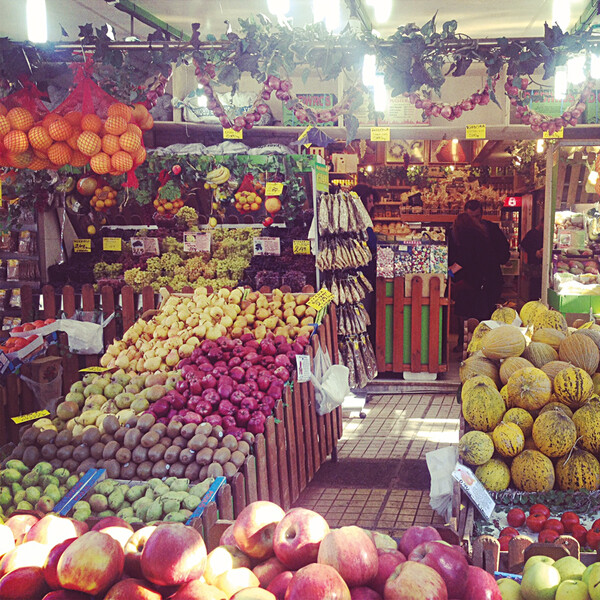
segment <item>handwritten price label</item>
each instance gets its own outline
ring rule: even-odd
[[[79,253],[91,253],[91,239],[75,239],[73,242],[73,246],[74,252]]]
[[[283,192],[283,187],[284,187],[283,183],[273,182],[267,182],[265,189],[265,196],[280,196]]]
[[[466,139],[486,139],[486,124],[471,124],[466,126]]]
[[[232,128],[224,128],[223,131],[223,139],[243,139],[243,130],[237,131]]]
[[[122,238],[106,237],[103,240],[103,251],[116,251],[120,252],[122,249]]]
[[[317,311],[317,312],[324,308],[330,304],[334,297],[327,289],[323,288],[313,296],[311,298],[306,304]]]
[[[370,130],[370,141],[390,141],[391,137],[391,132],[390,127],[372,127]]]
[[[40,418],[45,417],[50,415],[50,413],[47,409],[38,411],[19,416],[15,417],[12,417],[12,419],[15,424],[19,424]]]
[[[329,192],[329,174],[326,167],[324,165],[316,164],[316,187],[317,191],[322,192]]]
[[[303,254],[307,255],[311,253],[311,245],[310,240],[293,240],[293,254]]]

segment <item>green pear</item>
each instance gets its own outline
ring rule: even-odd
[[[588,593],[588,589],[585,583],[580,580],[572,580],[568,579],[561,582],[556,592],[555,600],[590,600]]]
[[[70,401],[74,402],[80,407],[82,407],[85,401],[85,397],[83,393],[84,392],[69,392],[65,397],[65,401]]]
[[[596,562],[591,564],[585,569],[585,570],[582,576],[582,581],[584,581],[588,585],[591,574],[597,571],[600,573],[600,563]]]
[[[124,387],[129,384],[131,380],[131,376],[126,373],[121,369],[112,374],[111,382],[119,384]]]
[[[112,382],[108,376],[97,376],[93,381],[92,383],[102,388],[103,389]]]
[[[556,592],[561,581],[559,571],[545,561],[538,561],[530,566],[524,571],[521,586],[521,593],[524,600],[555,600]]]
[[[119,409],[129,408],[135,399],[135,395],[130,393],[122,392],[117,395],[114,399],[116,404]]]
[[[572,556],[566,556],[555,561],[553,565],[559,572],[561,575],[561,581],[570,580],[581,580],[582,576],[586,569],[586,566],[578,559]]]
[[[117,383],[110,383],[104,387],[104,396],[108,399],[112,399],[114,398],[123,392],[123,386]]]
[[[82,386],[86,386],[90,385],[97,376],[95,373],[86,373],[82,379]]]
[[[125,392],[128,393],[136,394],[140,393],[141,389],[138,385],[136,385],[129,383],[131,384],[126,385],[124,389]]]
[[[83,393],[86,399],[90,396],[97,395],[102,395],[103,389],[103,387],[93,384],[91,384],[86,386]]]
[[[526,562],[524,566],[523,573],[529,568],[535,564],[542,562],[546,564],[551,565],[554,563],[554,559],[550,557],[542,555],[534,555],[529,558]]]
[[[86,384],[82,381],[77,381],[72,384],[70,390],[71,393],[78,393],[82,394],[84,390]],[[90,382],[91,384],[91,379]]]
[[[497,581],[498,587],[501,594],[502,600],[522,600],[521,588],[520,584],[516,581],[512,579],[508,578],[504,578]]]

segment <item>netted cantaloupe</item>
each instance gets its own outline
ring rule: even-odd
[[[490,331],[490,327],[482,321],[476,327],[473,332],[471,339],[469,342],[467,350],[468,354],[470,355],[481,350],[483,338],[488,331]]]
[[[511,407],[515,407],[522,408],[529,411],[538,410],[550,401],[552,390],[552,385],[547,375],[541,370],[534,367],[530,367],[521,369],[512,374],[507,383],[509,402]]]
[[[565,317],[560,312],[553,310],[549,310],[547,311],[541,311],[537,313],[533,321],[533,325],[534,329],[543,329],[541,328],[554,329],[566,333],[568,329],[568,326]]]
[[[510,357],[501,362],[499,373],[500,379],[502,384],[506,385],[511,375],[520,369],[534,366],[531,362],[524,358],[520,357]]]
[[[538,301],[529,301],[523,305],[523,306],[520,310],[519,315],[522,321],[524,326],[532,325],[534,320],[538,313],[542,313],[548,311],[548,309],[542,302]]]
[[[495,449],[501,456],[510,458],[515,456],[521,452],[524,448],[525,441],[525,437],[520,427],[516,423],[502,421],[492,432],[492,437]]]
[[[511,325],[502,325],[493,329],[486,333],[482,342],[482,351],[485,356],[493,360],[504,359],[510,357],[515,357],[521,355],[526,345],[526,340],[519,328]]]
[[[597,456],[600,455],[600,400],[592,398],[583,406],[573,413],[573,422],[575,423],[580,446]]]
[[[514,484],[517,489],[528,492],[542,492],[549,491],[554,487],[555,479],[554,467],[552,461],[546,456],[537,450],[526,449],[513,459],[510,470],[511,477]]]
[[[571,366],[570,364],[563,361],[558,360],[549,362],[542,366],[541,369],[549,378],[552,383],[553,383],[556,376],[560,371]]]
[[[482,356],[473,356],[467,358],[460,364],[459,375],[461,382],[464,383],[471,378],[480,375],[485,375],[489,377],[498,385],[500,382],[498,370],[498,365],[493,361]]]
[[[600,488],[600,464],[596,458],[589,452],[575,447],[574,450],[558,460],[555,466],[556,482],[559,489],[564,490],[573,490],[575,491],[583,489],[593,491]]]
[[[513,323],[517,317],[517,313],[515,309],[508,307],[503,306],[494,310],[491,316],[491,320],[507,324],[513,324]]]
[[[539,450],[545,455],[551,458],[555,458],[563,456],[569,452],[574,446],[577,438],[577,433],[575,424],[565,413],[558,409],[542,412],[534,421],[532,432],[532,437]]]
[[[482,465],[492,458],[494,451],[494,443],[488,434],[480,431],[471,431],[464,434],[459,440],[458,449],[459,456],[465,463],[476,466]]]
[[[500,422],[506,410],[506,406],[498,390],[484,383],[479,383],[462,394],[462,412],[466,422],[474,429],[485,432],[492,431]]]
[[[558,352],[560,360],[571,364],[584,370],[591,375],[596,372],[600,359],[600,353],[594,341],[590,338],[580,333],[576,333],[566,337],[560,344]]]
[[[593,395],[593,381],[589,374],[584,370],[577,367],[571,366],[561,370],[555,377],[553,383],[554,389],[554,393],[558,400],[574,410],[582,406]]]
[[[548,410],[558,409],[564,412],[569,418],[573,419],[573,411],[569,407],[564,404],[560,402],[552,400],[540,410],[539,415]],[[551,397],[554,398],[554,395]]]
[[[557,350],[561,341],[567,336],[564,332],[554,329],[546,328],[542,328],[534,331],[533,335],[531,337],[532,342],[538,342],[547,344]]]
[[[488,491],[502,491],[508,488],[511,479],[510,470],[506,464],[502,460],[492,458],[484,464],[478,467],[475,472],[476,476]]]
[[[504,422],[514,423],[520,427],[525,437],[530,437],[534,420],[531,414],[526,409],[516,408],[510,408],[505,414],[503,418]]]
[[[540,342],[531,342],[525,349],[522,355],[522,357],[528,360],[535,367],[540,368],[548,362],[558,360],[558,352],[553,347],[548,344]]]

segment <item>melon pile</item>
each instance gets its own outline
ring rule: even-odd
[[[562,314],[547,308],[539,302],[529,302],[521,310],[519,315],[526,330],[511,325],[517,312],[503,307],[497,327],[490,327],[484,323],[478,324],[468,348],[470,356],[461,364],[462,398],[462,413],[469,430],[459,441],[459,455],[465,463],[471,465],[484,486],[491,491],[502,491],[511,486],[526,492],[548,491],[554,488],[565,490],[598,490],[600,486],[600,399],[597,395],[600,380],[600,326],[587,324],[579,329],[569,328]]]
[[[0,103],[0,166],[34,170],[57,169],[64,166],[83,167],[89,164],[92,170],[99,175],[120,175],[143,163],[146,157],[146,151],[142,142],[142,131],[153,127],[153,119],[143,104],[137,104],[133,107],[117,102],[109,106],[106,120],[93,113],[83,115],[75,110],[62,116],[55,113],[49,113],[40,121],[36,123],[31,112],[22,106],[8,110]]]

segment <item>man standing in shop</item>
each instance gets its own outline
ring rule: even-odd
[[[486,231],[489,238],[492,254],[489,261],[491,265],[490,272],[485,274],[485,279],[483,288],[489,308],[489,313],[493,312],[495,305],[500,301],[503,285],[503,278],[501,269],[501,265],[506,264],[510,259],[510,247],[508,241],[498,225],[490,221],[483,219],[483,212],[481,203],[477,200],[471,200],[465,203],[464,209],[467,214],[474,219],[482,223]]]

